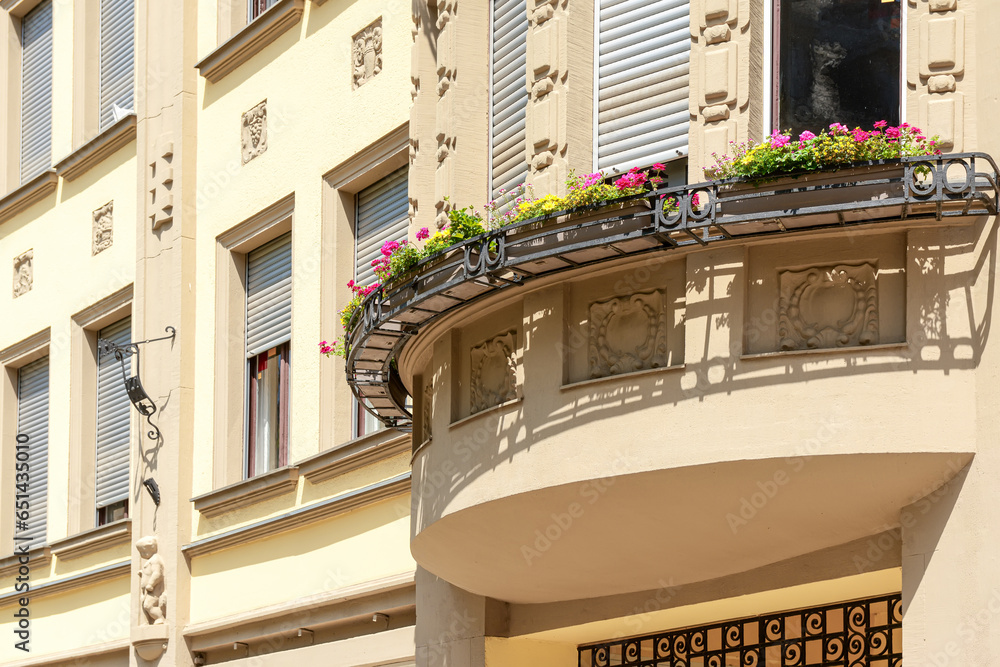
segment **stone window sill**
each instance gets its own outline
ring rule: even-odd
[[[281,0],[195,65],[202,76],[212,83],[217,82],[258,53],[280,35],[299,22],[303,13],[305,0]]]
[[[28,553],[29,561],[32,568],[35,572],[40,572],[37,564],[42,563],[46,568],[51,558],[51,551],[48,545],[32,548]],[[21,563],[18,561],[22,554],[14,554],[0,558],[0,580],[7,578],[16,574]]]
[[[92,553],[124,544],[128,545],[131,540],[131,520],[127,518],[87,530],[72,536],[55,541],[50,544],[51,553],[61,561],[80,557]]]
[[[237,508],[254,504],[283,495],[294,490],[297,485],[299,473],[297,466],[286,466],[206,493],[191,499],[196,510],[206,517],[214,517]]]
[[[320,453],[298,462],[299,472],[313,484],[322,482],[380,460],[384,460],[408,451],[410,447],[410,436],[391,429],[386,429],[347,442],[337,447]]]
[[[5,221],[45,198],[56,190],[58,175],[53,168],[40,174],[25,184],[19,187],[0,199],[0,222]]]
[[[56,164],[55,169],[59,176],[68,181],[72,181],[129,143],[135,140],[137,120],[135,114],[130,114],[109,127]]]

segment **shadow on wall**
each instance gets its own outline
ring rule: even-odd
[[[704,341],[685,341],[689,350],[694,344],[706,350],[727,350],[729,354],[714,354],[674,371],[669,370],[565,392],[564,401],[556,408],[531,400],[530,388],[522,401],[476,417],[477,425],[462,437],[441,440],[452,447],[451,455],[439,453],[433,457],[434,470],[421,468],[429,459],[418,455],[413,464],[415,474],[413,526],[426,526],[449,511],[450,502],[464,489],[495,466],[531,450],[533,446],[570,427],[578,429],[645,408],[679,405],[743,391],[850,375],[855,382],[868,375],[909,371],[913,374],[935,372],[948,376],[952,370],[976,369],[989,337],[997,260],[996,224],[985,218],[972,225],[935,234],[940,243],[909,248],[907,271],[916,273],[927,286],[918,312],[906,314],[908,343],[893,349],[873,350],[858,348],[817,355],[809,354],[773,355],[741,359],[746,326],[731,326],[736,313],[743,312],[742,300],[732,294],[733,276],[743,268],[723,266],[695,272],[686,290],[703,295],[700,301],[686,305],[686,319],[705,319]],[[532,332],[551,311],[542,311],[539,317],[525,320],[524,341],[538,340]],[[529,363],[523,369],[527,386],[533,370]],[[715,415],[720,420],[732,419],[722,410]],[[715,294],[718,284],[731,286]],[[553,355],[566,354],[568,350],[553,350]],[[450,367],[438,370],[448,377]],[[954,303],[960,294],[964,304]]]

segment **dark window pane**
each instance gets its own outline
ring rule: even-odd
[[[818,131],[837,121],[851,127],[870,127],[875,121],[885,120],[894,125],[899,123],[900,101],[900,0],[777,0],[779,8],[778,54],[779,80],[778,127],[796,135],[805,130]]]

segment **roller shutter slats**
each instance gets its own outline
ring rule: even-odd
[[[28,530],[15,532],[17,536],[30,538],[29,542],[18,542],[33,547],[46,542],[47,494],[49,376],[48,356],[20,368],[18,374],[17,432],[28,436],[28,459],[30,476],[28,492],[29,507]]]
[[[51,166],[52,82],[52,2],[48,1],[41,4],[23,17],[21,29],[22,64],[21,79],[21,117],[20,182],[24,183]]]
[[[114,123],[113,108],[114,103],[124,109],[132,109],[134,102],[134,0],[101,0],[100,78],[100,129],[102,130]]]
[[[370,262],[381,256],[381,248],[386,241],[399,241],[406,238],[408,229],[408,169],[404,167],[358,193],[356,201],[356,256],[355,279],[358,284],[365,285],[373,283],[376,278]]]
[[[112,353],[101,357],[98,363],[96,468],[96,506],[100,508],[128,498],[129,488],[130,425],[130,403],[124,384],[121,365]],[[131,318],[126,318],[98,332],[98,336],[123,347],[131,343]],[[126,372],[131,375],[131,361],[126,364]]]
[[[292,271],[291,234],[286,234],[247,254],[247,287],[246,354],[250,357],[288,341],[291,334],[291,287]]]
[[[528,170],[526,154],[526,108],[529,98],[526,81],[526,51],[528,20],[525,0],[493,0],[491,125],[492,133],[491,198],[499,198],[501,189],[508,190],[526,181]]]
[[[689,6],[686,0],[600,0],[599,23],[597,143],[598,169],[623,170],[635,165],[643,165],[687,154],[689,115],[688,111],[690,42],[689,23]]]

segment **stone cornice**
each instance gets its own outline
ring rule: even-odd
[[[205,516],[214,517],[237,508],[261,502],[291,492],[296,488],[299,474],[297,466],[286,466],[209,492],[192,498],[195,509]]]
[[[26,183],[0,198],[0,223],[21,212],[55,192],[58,181],[58,176],[54,168],[41,173]]]
[[[195,65],[200,74],[214,84],[262,50],[277,37],[299,22],[303,13],[305,0],[281,0]]]
[[[51,559],[52,554],[49,545],[44,545],[33,548],[28,552],[29,560],[29,565],[37,572],[37,566],[41,564],[47,567]],[[17,573],[18,569],[21,564],[19,560],[22,554],[15,554],[6,556],[0,559],[0,581]]]
[[[357,615],[356,603],[368,600],[379,608],[392,608],[415,605],[415,572],[408,572],[298,598],[291,601],[242,612],[221,618],[192,624],[185,627],[183,633],[191,642],[192,650],[205,650],[254,637],[246,632],[250,626],[280,624],[285,623],[287,627],[268,627],[269,632],[294,630],[301,621],[302,616],[308,612],[312,624],[319,624]]]
[[[135,140],[137,120],[135,114],[130,114],[109,127],[92,139],[75,150],[54,166],[59,176],[69,181],[73,180],[120,149]]]
[[[126,518],[121,520],[91,529],[72,536],[55,541],[50,544],[51,553],[61,561],[65,561],[102,550],[129,543],[131,539],[131,520]]]
[[[107,654],[120,651],[124,652],[128,650],[130,643],[128,638],[117,640],[80,648],[35,657],[24,660],[7,663],[5,667],[41,667],[49,665],[64,665],[89,664],[88,658],[93,658]],[[127,660],[127,655],[123,657]]]
[[[181,550],[189,559],[215,552],[253,540],[264,538],[326,519],[393,497],[406,493],[410,490],[411,474],[409,470],[401,475],[309,505],[288,512],[271,518],[256,522],[196,541],[183,546]]]
[[[33,600],[58,593],[91,585],[118,578],[128,574],[131,567],[131,559],[119,561],[115,563],[60,579],[31,586],[31,590],[25,593],[12,591],[0,595],[0,606],[22,597],[29,597]]]
[[[380,460],[387,459],[410,450],[410,435],[389,430],[381,430],[373,434],[361,437],[298,462],[299,473],[314,484],[322,482]]]

